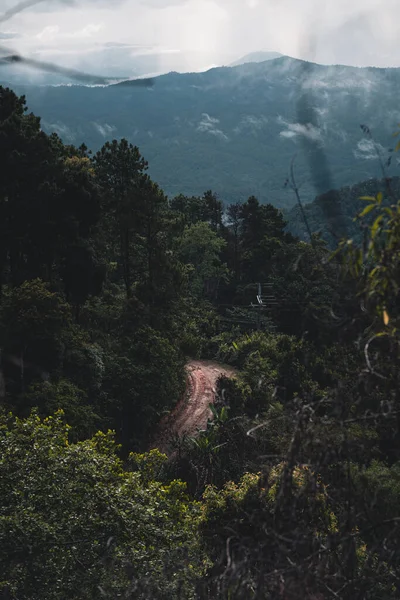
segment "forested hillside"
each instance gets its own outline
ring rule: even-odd
[[[244,202],[249,195],[256,195],[262,203],[270,203],[278,207],[291,207],[294,202],[293,194],[283,188],[292,158],[297,153],[296,168],[304,202],[310,202],[318,195],[343,186],[353,185],[370,177],[381,176],[374,146],[360,128],[362,124],[370,126],[382,155],[393,145],[391,135],[400,119],[397,96],[400,79],[400,70],[317,65],[285,57],[233,67],[216,68],[204,73],[170,74],[155,78],[153,87],[142,89],[123,84],[105,87],[65,86],[54,87],[36,86],[17,86],[18,93],[28,93],[31,108],[42,115],[42,127],[48,133],[57,132],[64,142],[79,145],[83,142],[95,152],[107,141],[124,137],[135,142],[149,161],[149,172],[168,195],[201,195],[205,189],[213,189],[227,203]],[[314,145],[324,152],[325,160],[313,165],[311,172],[309,163],[314,157]],[[326,172],[326,163],[330,169],[330,176]]]
[[[327,242],[329,249],[335,249],[342,238],[350,238],[357,242],[361,243],[367,231],[364,222],[370,222],[373,215],[367,215],[362,219],[356,219],[357,214],[361,212],[365,203],[360,198],[367,196],[375,196],[380,192],[388,196],[388,192],[395,197],[400,197],[400,177],[393,177],[389,179],[385,177],[381,179],[371,179],[353,186],[330,191],[317,197],[312,203],[304,205],[303,214],[298,204],[285,214],[288,224],[288,230],[293,234],[304,240],[309,241],[308,227],[312,233],[317,233]]]
[[[224,205],[214,190],[168,198],[148,174],[151,170],[139,148],[125,139],[108,141],[94,154],[42,131],[40,119],[26,109],[26,99],[0,86],[0,594],[1,600],[96,600],[100,598],[147,600],[283,600],[369,599],[394,600],[400,597],[400,405],[399,296],[400,206],[390,185],[361,201],[366,234],[361,245],[344,239],[333,255],[318,234],[308,243],[292,235],[280,210],[250,194],[240,203]],[[218,378],[212,415],[204,429],[172,441],[166,455],[151,446],[160,422],[184,396],[186,381],[185,365],[189,359],[211,359],[224,363],[235,376]],[[178,162],[173,166],[176,176],[185,167]]]

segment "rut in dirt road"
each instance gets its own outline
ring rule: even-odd
[[[193,360],[186,365],[188,376],[186,393],[169,415],[162,420],[152,446],[157,447],[162,451],[168,454],[170,453],[170,441],[177,437],[196,435],[197,429],[205,429],[207,421],[212,415],[209,405],[215,401],[216,383],[220,376],[233,377],[235,373],[234,369],[211,361]]]

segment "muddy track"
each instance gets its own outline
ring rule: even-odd
[[[171,441],[179,437],[195,435],[198,430],[206,427],[207,421],[212,415],[209,405],[215,401],[216,383],[221,374],[231,378],[235,372],[233,368],[210,361],[198,360],[193,360],[186,365],[187,373],[187,386],[185,395],[177,404],[170,414],[165,417],[161,422],[154,440],[151,446],[169,454],[171,450]]]

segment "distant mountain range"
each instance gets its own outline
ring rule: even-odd
[[[263,201],[288,209],[296,199],[289,187],[283,188],[294,154],[296,178],[303,200],[309,202],[326,191],[381,175],[376,150],[386,159],[386,149],[393,143],[392,134],[400,121],[397,91],[400,85],[400,70],[318,65],[286,57],[232,67],[215,68],[203,73],[170,73],[156,78],[152,88],[138,89],[121,84],[107,87],[13,85],[17,92],[26,94],[29,108],[42,117],[42,126],[47,132],[56,131],[65,142],[79,144],[84,142],[95,151],[108,139],[125,137],[138,146],[150,165],[149,172],[168,194],[198,194],[213,188],[227,203],[242,200],[253,194]],[[362,131],[360,125],[368,125],[375,136],[373,141],[366,130]],[[390,169],[395,173],[399,162],[394,155]]]
[[[112,80],[123,79],[131,79],[140,77],[157,76],[171,72],[187,73],[192,72],[201,72],[217,66],[236,66],[251,62],[260,62],[281,57],[282,55],[276,52],[261,51],[248,54],[232,62],[232,55],[218,56],[218,63],[215,65],[215,57],[212,52],[182,52],[175,50],[160,49],[123,43],[106,43],[96,45],[88,51],[84,52],[80,55],[64,55],[58,52],[47,51],[44,55],[39,51],[28,57],[35,60],[49,62],[62,68],[68,68]],[[31,69],[21,65],[0,65],[0,79],[6,79],[13,84],[29,84],[51,85],[70,84],[72,80],[60,73],[54,72],[50,73]]]
[[[215,65],[211,53],[197,52],[162,51],[154,48],[119,43],[94,46],[90,51],[77,55],[70,56],[57,53],[47,52],[43,55],[39,52],[31,56],[34,60],[45,61],[64,67],[74,69],[101,77],[113,79],[130,79],[147,76],[157,76],[173,71],[182,73],[203,71]],[[51,85],[69,84],[73,81],[59,73],[46,73],[16,65],[10,66],[0,66],[0,79],[6,79],[14,84],[23,84],[29,82],[30,84]],[[229,54],[223,59],[226,65],[233,59]]]

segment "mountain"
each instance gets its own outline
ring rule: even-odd
[[[147,76],[156,76],[173,71],[182,73],[203,71],[215,65],[215,56],[213,52],[184,52],[148,46],[149,47],[122,43],[104,43],[88,48],[80,54],[69,54],[57,50],[37,51],[28,57],[34,60],[50,62],[63,68],[73,69],[105,78],[114,79],[126,79]],[[0,65],[0,76],[15,85],[27,83],[45,85],[54,85],[67,84],[72,81],[58,72],[47,73],[14,64],[12,65]],[[229,63],[232,59],[232,55],[223,55],[218,58],[225,64]]]
[[[43,130],[57,132],[65,142],[78,145],[84,142],[95,151],[108,139],[125,137],[138,146],[150,165],[149,172],[168,194],[200,194],[209,188],[218,193],[224,201],[234,202],[255,194],[261,201],[288,208],[296,202],[294,192],[284,186],[294,154],[296,179],[303,202],[311,202],[318,194],[381,175],[375,150],[384,155],[400,120],[397,91],[400,85],[400,69],[357,68],[341,66],[323,66],[286,57],[260,63],[250,63],[235,67],[214,68],[206,72],[179,74],[174,72],[155,78],[153,87],[140,89],[121,84],[105,87],[65,86],[53,87],[26,85],[13,86],[16,92],[26,94],[29,108],[41,116]],[[369,125],[375,140],[360,128],[361,124]],[[397,161],[393,160],[392,169],[397,167]]]
[[[238,66],[249,63],[257,63],[275,59],[277,58],[281,58],[283,55],[277,52],[265,51],[260,51],[256,52],[250,53],[236,60],[229,65],[230,67]]]

